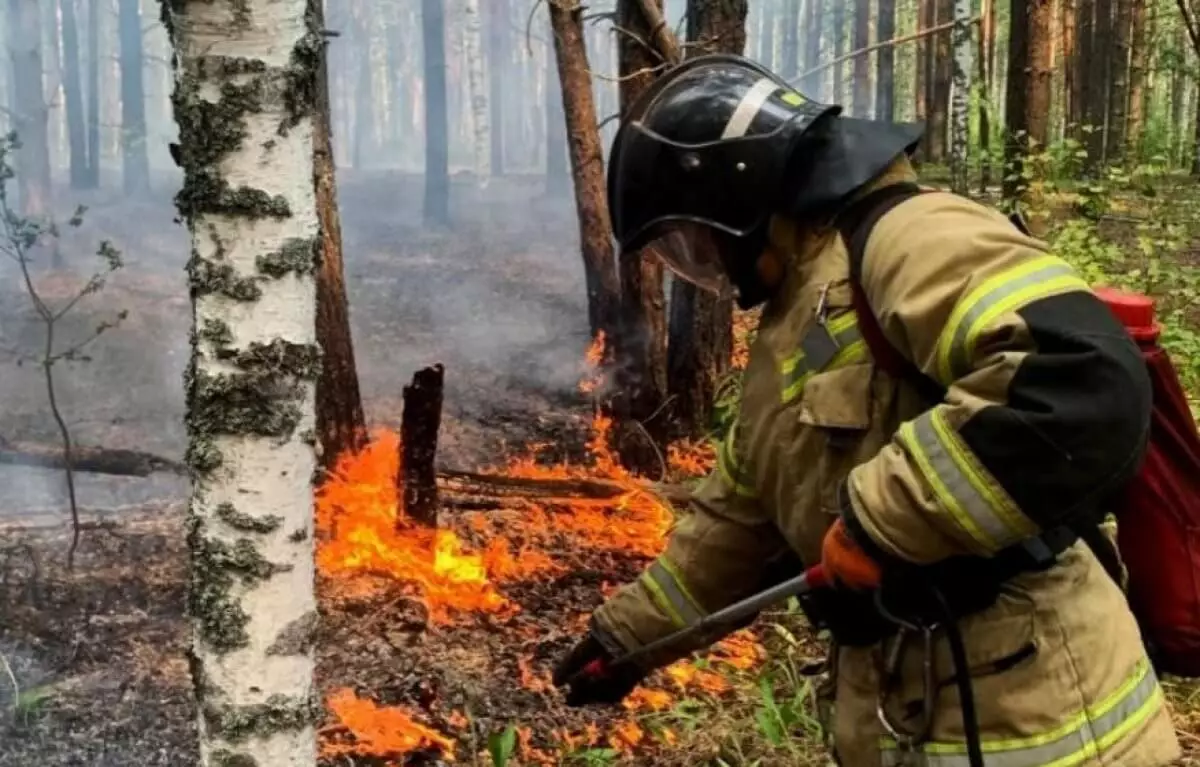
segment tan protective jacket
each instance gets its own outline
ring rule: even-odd
[[[834,231],[804,237],[780,225],[772,235],[792,252],[791,271],[779,295],[766,306],[745,373],[740,415],[720,449],[718,469],[696,491],[691,509],[678,522],[661,557],[596,611],[595,622],[628,651],[664,635],[757,590],[765,562],[790,546],[808,566],[819,561],[823,534],[839,514],[882,555],[925,564],[951,555],[990,554],[1053,524],[1113,476],[1125,472],[1146,424],[1135,406],[1145,369],[1120,328],[1069,266],[997,213],[958,196],[933,192],[902,202],[877,222],[867,244],[861,283],[887,337],[949,391],[944,402],[927,410],[909,385],[895,381],[872,363],[852,310],[847,249]],[[1162,694],[1121,591],[1081,541],[1049,572],[1024,574],[1010,582],[995,605],[960,621],[968,656],[987,764],[996,767],[1104,765],[1135,767],[1170,764],[1180,753]],[[934,705],[932,731],[920,754],[902,756],[875,715],[885,646],[837,650],[832,738],[841,764],[853,767],[908,764],[967,767],[963,725],[944,636],[933,652],[940,686]],[[887,703],[894,720],[915,724],[923,694],[921,642],[911,642],[900,656],[901,677]],[[901,159],[874,186],[916,179],[906,158]],[[663,665],[699,647],[691,646],[653,660]],[[839,344],[819,343],[819,319]]]

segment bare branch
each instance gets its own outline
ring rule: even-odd
[[[813,74],[817,74],[846,61],[868,54],[876,50],[914,41],[940,32],[948,30],[955,26],[958,22],[951,21],[943,24],[928,28],[912,34],[879,42],[843,55],[802,73],[793,78],[789,82],[794,83]],[[968,20],[967,24],[971,25],[978,24],[982,19],[977,16]]]

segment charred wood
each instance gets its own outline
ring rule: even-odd
[[[435,464],[443,398],[444,368],[440,363],[415,372],[411,385],[404,387],[401,435],[400,479],[402,490],[402,507],[400,516],[426,526],[437,526],[438,493]]]

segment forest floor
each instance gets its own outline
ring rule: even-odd
[[[369,421],[379,429],[373,447],[346,463],[318,500],[320,590],[323,619],[318,645],[318,677],[328,709],[320,734],[325,767],[498,763],[497,752],[512,750],[508,764],[825,765],[805,670],[822,652],[800,617],[780,608],[708,653],[655,674],[625,706],[608,710],[567,710],[547,679],[554,660],[580,635],[588,614],[612,588],[634,577],[661,545],[671,511],[646,495],[632,491],[615,502],[531,503],[497,511],[444,510],[439,531],[395,531],[391,516],[400,391],[414,369],[438,360],[446,365],[447,392],[440,458],[443,465],[542,476],[596,475],[628,483],[595,440],[604,431],[579,383],[588,376],[586,315],[570,200],[545,200],[533,183],[496,183],[484,194],[457,188],[454,208],[465,212],[453,232],[430,232],[419,226],[419,178],[350,175],[340,181],[348,282],[357,356]],[[97,528],[85,531],[73,572],[63,566],[67,545],[61,473],[0,469],[0,755],[0,767],[153,767],[193,763],[196,733],[186,659],[184,483],[171,476],[144,479],[81,476],[80,503]],[[51,299],[67,295],[86,275],[88,249],[105,236],[126,251],[128,264],[102,292],[80,306],[64,333],[82,333],[120,308],[130,309],[130,319],[96,343],[92,361],[63,368],[59,394],[78,443],[139,448],[177,458],[184,448],[181,377],[190,318],[183,269],[188,242],[165,203],[141,206],[95,198],[86,224],[65,243],[66,265],[41,272],[39,284]],[[36,349],[39,328],[15,282],[0,271],[0,439],[53,443],[55,435],[37,370],[16,364],[11,348]],[[1167,681],[1190,765],[1200,765],[1200,688]],[[368,574],[354,570],[341,546],[348,525],[382,540]],[[696,476],[711,460],[703,445],[681,445],[666,458],[671,479]],[[1176,253],[1191,262],[1190,245]]]

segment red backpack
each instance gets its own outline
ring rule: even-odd
[[[1118,317],[1142,352],[1153,387],[1150,435],[1146,454],[1137,473],[1120,492],[1112,507],[1118,523],[1117,548],[1128,571],[1127,598],[1142,630],[1143,639],[1159,671],[1186,677],[1200,677],[1200,436],[1174,366],[1165,350],[1159,346],[1154,301],[1146,296],[1098,287],[1094,292]],[[939,402],[945,392],[892,345],[884,335],[860,285],[861,268],[871,227],[892,207],[924,191],[914,184],[901,184],[869,194],[840,215],[837,224],[850,255],[853,295],[859,330],[877,365],[895,378],[908,381],[930,401]],[[1104,563],[1109,558],[1099,548],[1112,548],[1098,536],[1082,534]],[[1028,233],[1018,218],[1013,223]]]

